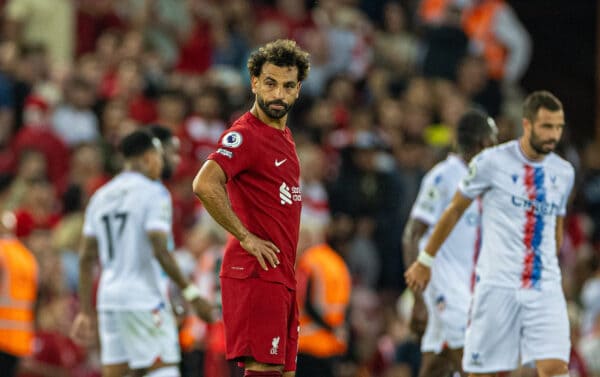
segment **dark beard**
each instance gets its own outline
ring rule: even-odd
[[[554,148],[548,150],[544,149],[544,145],[541,143],[539,141],[534,135],[531,135],[530,140],[530,145],[533,150],[537,153],[542,155],[546,155],[552,152],[553,152]]]
[[[173,176],[174,170],[170,163],[165,159],[164,162],[163,168],[161,172],[161,179],[164,181],[168,180]]]
[[[292,106],[287,104],[281,101],[274,101],[267,103],[264,102],[264,100],[257,96],[257,102],[259,106],[266,114],[266,115],[272,119],[276,119],[276,120],[280,119],[286,115]],[[284,107],[283,109],[279,110],[274,110],[268,107],[273,104],[280,105]]]

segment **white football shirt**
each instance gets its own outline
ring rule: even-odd
[[[147,234],[151,231],[165,232],[171,240],[172,208],[170,194],[160,182],[151,180],[140,173],[128,171],[116,176],[93,195],[86,210],[83,232],[87,236],[97,238],[100,260],[102,269],[98,291],[97,308],[103,310],[138,310],[153,309],[163,304],[168,306],[167,291],[168,278],[154,256],[152,245]]]
[[[505,287],[541,288],[546,283],[559,283],[561,278],[558,263],[555,227],[557,216],[564,216],[569,195],[573,186],[575,172],[571,164],[554,153],[550,153],[542,161],[531,161],[523,154],[518,141],[515,140],[484,151],[475,157],[469,165],[469,175],[459,184],[459,190],[466,196],[472,198],[482,195],[482,246],[476,270],[478,279],[483,283]]]
[[[480,218],[478,201],[474,201],[465,212],[436,255],[432,268],[431,280],[429,284],[434,291],[444,295],[436,299],[445,301],[451,300],[459,306],[468,307],[471,295],[471,277],[474,271],[474,265],[479,246],[479,224]],[[411,211],[411,218],[417,219],[430,226],[427,232],[419,242],[420,251],[424,248],[433,229],[454,195],[461,179],[467,175],[467,165],[456,155],[450,154],[445,160],[439,163],[426,174],[422,181],[419,193]]]

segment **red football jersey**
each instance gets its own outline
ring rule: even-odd
[[[301,211],[301,193],[299,181],[300,168],[294,141],[289,129],[279,130],[265,124],[248,111],[236,121],[220,138],[217,151],[207,157],[218,163],[227,176],[227,188],[233,210],[250,232],[263,239],[273,242],[282,251],[278,256],[280,263],[275,269],[269,265],[269,271],[263,271],[256,258],[241,247],[239,241],[232,237],[228,241],[220,275],[224,277],[237,278],[259,277],[265,280],[282,283],[290,289],[296,289],[294,269]]]

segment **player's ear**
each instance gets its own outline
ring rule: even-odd
[[[259,78],[255,76],[251,76],[251,90],[253,94],[256,94],[256,87],[258,83],[259,79]]]
[[[531,128],[532,126],[532,125],[529,119],[525,117],[523,118],[522,119],[522,126],[524,130],[527,130]]]
[[[300,91],[302,86],[302,82],[299,82],[298,85],[298,90],[296,94],[296,99],[300,98],[299,97]]]

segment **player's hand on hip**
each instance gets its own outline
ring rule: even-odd
[[[70,333],[71,338],[77,343],[87,346],[93,345],[96,339],[95,327],[92,319],[90,315],[83,313],[78,313],[72,325]]]
[[[256,257],[259,263],[264,270],[268,270],[268,265],[271,265],[274,269],[280,263],[277,255],[280,251],[272,242],[258,238],[258,237],[250,233],[240,242],[241,246],[250,254]]]
[[[215,309],[211,303],[202,297],[198,297],[189,302],[197,316],[206,322],[210,323],[214,322],[214,309]]]
[[[423,291],[426,287],[430,279],[431,275],[431,269],[422,264],[417,261],[415,261],[404,274],[406,282],[409,288],[415,292],[419,293]]]

